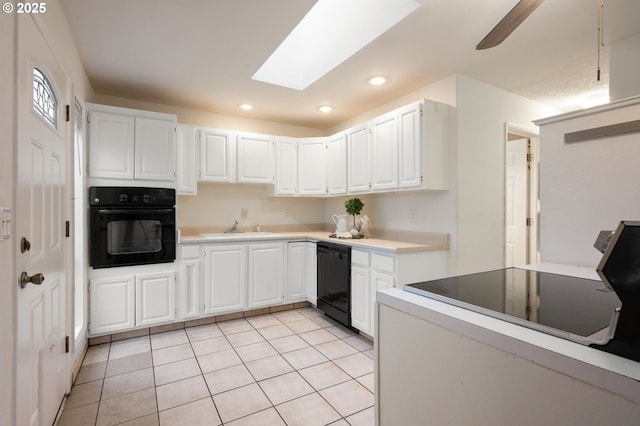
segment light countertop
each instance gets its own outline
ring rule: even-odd
[[[339,239],[329,237],[330,231],[300,231],[298,232],[279,232],[268,235],[260,235],[252,236],[250,232],[240,236],[236,235],[225,237],[208,238],[201,234],[181,235],[179,241],[182,244],[206,244],[254,241],[287,240],[298,240],[321,241],[349,245],[354,248],[358,248],[391,252],[396,254],[438,250],[448,250],[449,246],[446,234],[438,238],[434,238],[433,243],[414,243],[373,238],[351,239]]]

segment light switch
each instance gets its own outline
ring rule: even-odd
[[[0,241],[4,241],[9,239],[11,235],[11,216],[10,218],[11,209],[4,207],[0,207]]]

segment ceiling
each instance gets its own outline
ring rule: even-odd
[[[322,129],[328,128],[375,107],[455,73],[461,73],[563,111],[578,110],[585,95],[595,90],[608,88],[608,45],[640,32],[640,2],[636,0],[605,0],[604,46],[601,50],[601,82],[596,81],[598,0],[546,0],[500,46],[478,52],[474,47],[515,4],[518,0],[419,0],[422,7],[304,90],[300,91],[255,81],[250,78],[314,4],[311,0],[61,0],[87,74],[96,93]],[[385,86],[373,87],[365,83],[368,77],[380,74],[391,80]],[[316,110],[320,104],[332,104],[336,109],[327,115]],[[252,103],[256,109],[247,112],[239,109],[240,103]],[[354,31],[366,23],[353,21]]]

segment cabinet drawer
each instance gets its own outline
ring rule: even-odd
[[[374,253],[372,256],[372,263],[375,270],[391,273],[395,273],[395,257],[387,256],[382,255]]]
[[[367,268],[370,264],[370,253],[365,251],[355,250],[352,249],[351,254],[351,263],[356,265],[367,266]]]
[[[181,250],[181,259],[199,258],[200,256],[200,247],[198,246],[183,246]]]

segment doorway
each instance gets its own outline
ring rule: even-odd
[[[537,131],[530,129],[525,129],[507,123],[505,147],[505,226],[504,261],[505,267],[513,267],[539,262],[537,243],[539,208],[538,181],[539,147]]]

